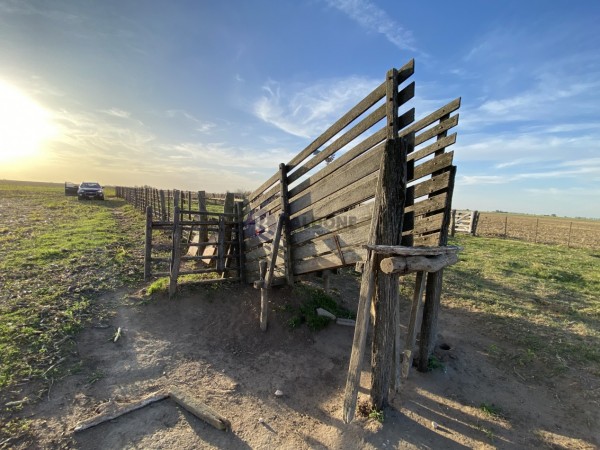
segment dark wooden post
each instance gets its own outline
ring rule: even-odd
[[[457,211],[453,209],[451,215],[451,229],[450,234],[453,238],[455,236],[456,220],[456,215]]]
[[[395,306],[398,300],[398,276],[392,276],[378,272],[379,258],[369,250],[363,270],[355,331],[344,400],[343,418],[345,422],[350,422],[354,417],[358,390],[360,382],[360,372],[363,360],[369,321],[369,308],[375,287],[377,287],[375,306],[376,318],[373,341],[371,400],[375,408],[380,409],[387,401],[392,369],[395,332]],[[406,141],[403,139],[387,140],[385,151],[382,158],[368,243],[372,244],[385,242],[389,245],[398,245],[401,240],[403,210],[406,188]]]
[[[245,283],[245,269],[244,246],[244,221],[243,206],[242,202],[236,202],[236,214],[238,226],[237,229],[238,251],[238,275],[242,283]]]
[[[260,282],[262,283],[261,292],[261,300],[260,323],[260,328],[263,332],[267,330],[268,322],[268,290],[265,286],[266,281],[267,265],[267,261],[262,259],[259,263]]]
[[[436,340],[438,318],[441,300],[443,273],[443,269],[436,272],[427,274],[425,298],[419,344],[419,356],[417,366],[418,370],[425,373],[428,369],[429,358],[434,348]],[[456,166],[451,166],[449,183],[447,188],[446,207],[444,218],[444,222],[440,234],[439,246],[446,246],[448,239],[449,218],[456,171]]]
[[[166,203],[164,190],[161,189],[159,195],[160,193],[160,201],[161,209],[160,207],[161,215],[161,220],[164,222],[168,221],[167,205]]]
[[[179,206],[175,206],[174,209],[173,234],[172,238],[173,242],[170,273],[169,294],[170,298],[174,296],[176,292],[181,259],[181,244],[182,228],[180,224],[180,210]]]
[[[282,162],[279,167],[280,175],[281,210],[285,215],[285,220],[282,237],[283,241],[282,246],[284,254],[285,274],[287,284],[291,286],[294,283],[293,278],[293,262],[291,250],[290,235],[289,206],[289,200],[287,176],[287,166]]]
[[[144,270],[144,280],[147,281],[151,276],[151,265],[152,243],[152,230],[153,210],[150,205],[146,210],[145,242]]]
[[[200,222],[204,222],[204,224],[199,226],[199,243],[204,243],[208,242],[208,225],[206,225],[208,218],[206,206],[206,196],[205,191],[198,191],[198,205],[200,214],[199,217]],[[199,246],[198,254],[201,255],[204,253],[205,246]]]

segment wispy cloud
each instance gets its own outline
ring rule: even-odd
[[[260,119],[292,135],[305,138],[313,138],[317,136],[373,89],[381,81],[354,76],[345,79],[325,80],[315,82],[309,86],[295,85],[283,85],[276,81],[270,79],[263,87],[264,95],[254,103],[253,112]]]
[[[205,134],[209,134],[217,128],[217,124],[213,122],[209,121],[203,121],[197,118],[193,115],[184,110],[174,110],[167,110],[165,113],[168,118],[183,118],[192,123],[195,130],[201,133]]]
[[[399,49],[415,51],[415,43],[411,31],[405,29],[392,18],[389,14],[369,0],[325,0],[327,4],[336,8],[346,14],[369,32],[379,33],[385,36],[385,38]]]
[[[110,116],[127,119],[131,117],[131,113],[117,108],[112,108],[110,109],[106,110],[102,110],[100,111]]]

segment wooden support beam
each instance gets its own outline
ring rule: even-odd
[[[449,265],[452,265],[458,262],[458,256],[454,253],[449,253],[449,254],[433,256],[397,256],[386,258],[381,261],[380,268],[384,273],[389,274],[397,273],[400,274],[407,274],[413,272],[436,272]]]

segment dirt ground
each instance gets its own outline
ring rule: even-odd
[[[81,360],[81,371],[54,384],[44,401],[26,407],[22,414],[32,420],[31,431],[36,441],[18,444],[18,448],[144,449],[189,449],[212,448],[239,449],[356,449],[565,448],[600,448],[599,405],[588,397],[584,381],[572,372],[551,381],[527,379],[516,371],[501,368],[487,353],[492,344],[479,317],[443,308],[440,318],[438,347],[435,354],[444,366],[428,373],[411,372],[409,379],[384,413],[384,421],[358,417],[349,425],[342,423],[342,401],[354,329],[333,324],[316,333],[305,326],[292,330],[286,325],[286,312],[276,306],[295,301],[293,289],[274,289],[271,302],[273,309],[267,333],[259,331],[259,291],[236,284],[186,290],[174,300],[158,296],[149,301],[138,293],[116,292],[101,299],[114,314],[79,333],[73,348],[75,362]],[[167,390],[171,386],[184,388],[232,422],[230,432],[219,431],[166,399],[85,431],[73,434],[73,428],[80,421],[136,401],[155,392]],[[357,277],[346,275],[334,277],[331,282],[344,306],[355,309],[358,296]],[[369,381],[369,367],[365,364],[359,401],[366,398]],[[122,333],[116,342],[112,341],[118,326]],[[284,393],[281,397],[273,395],[277,389]]]

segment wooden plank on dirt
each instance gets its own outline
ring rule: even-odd
[[[231,428],[230,422],[209,406],[201,402],[189,393],[179,388],[172,387],[169,393],[171,398],[178,404],[198,418],[206,422],[216,428],[220,430],[226,431]]]

